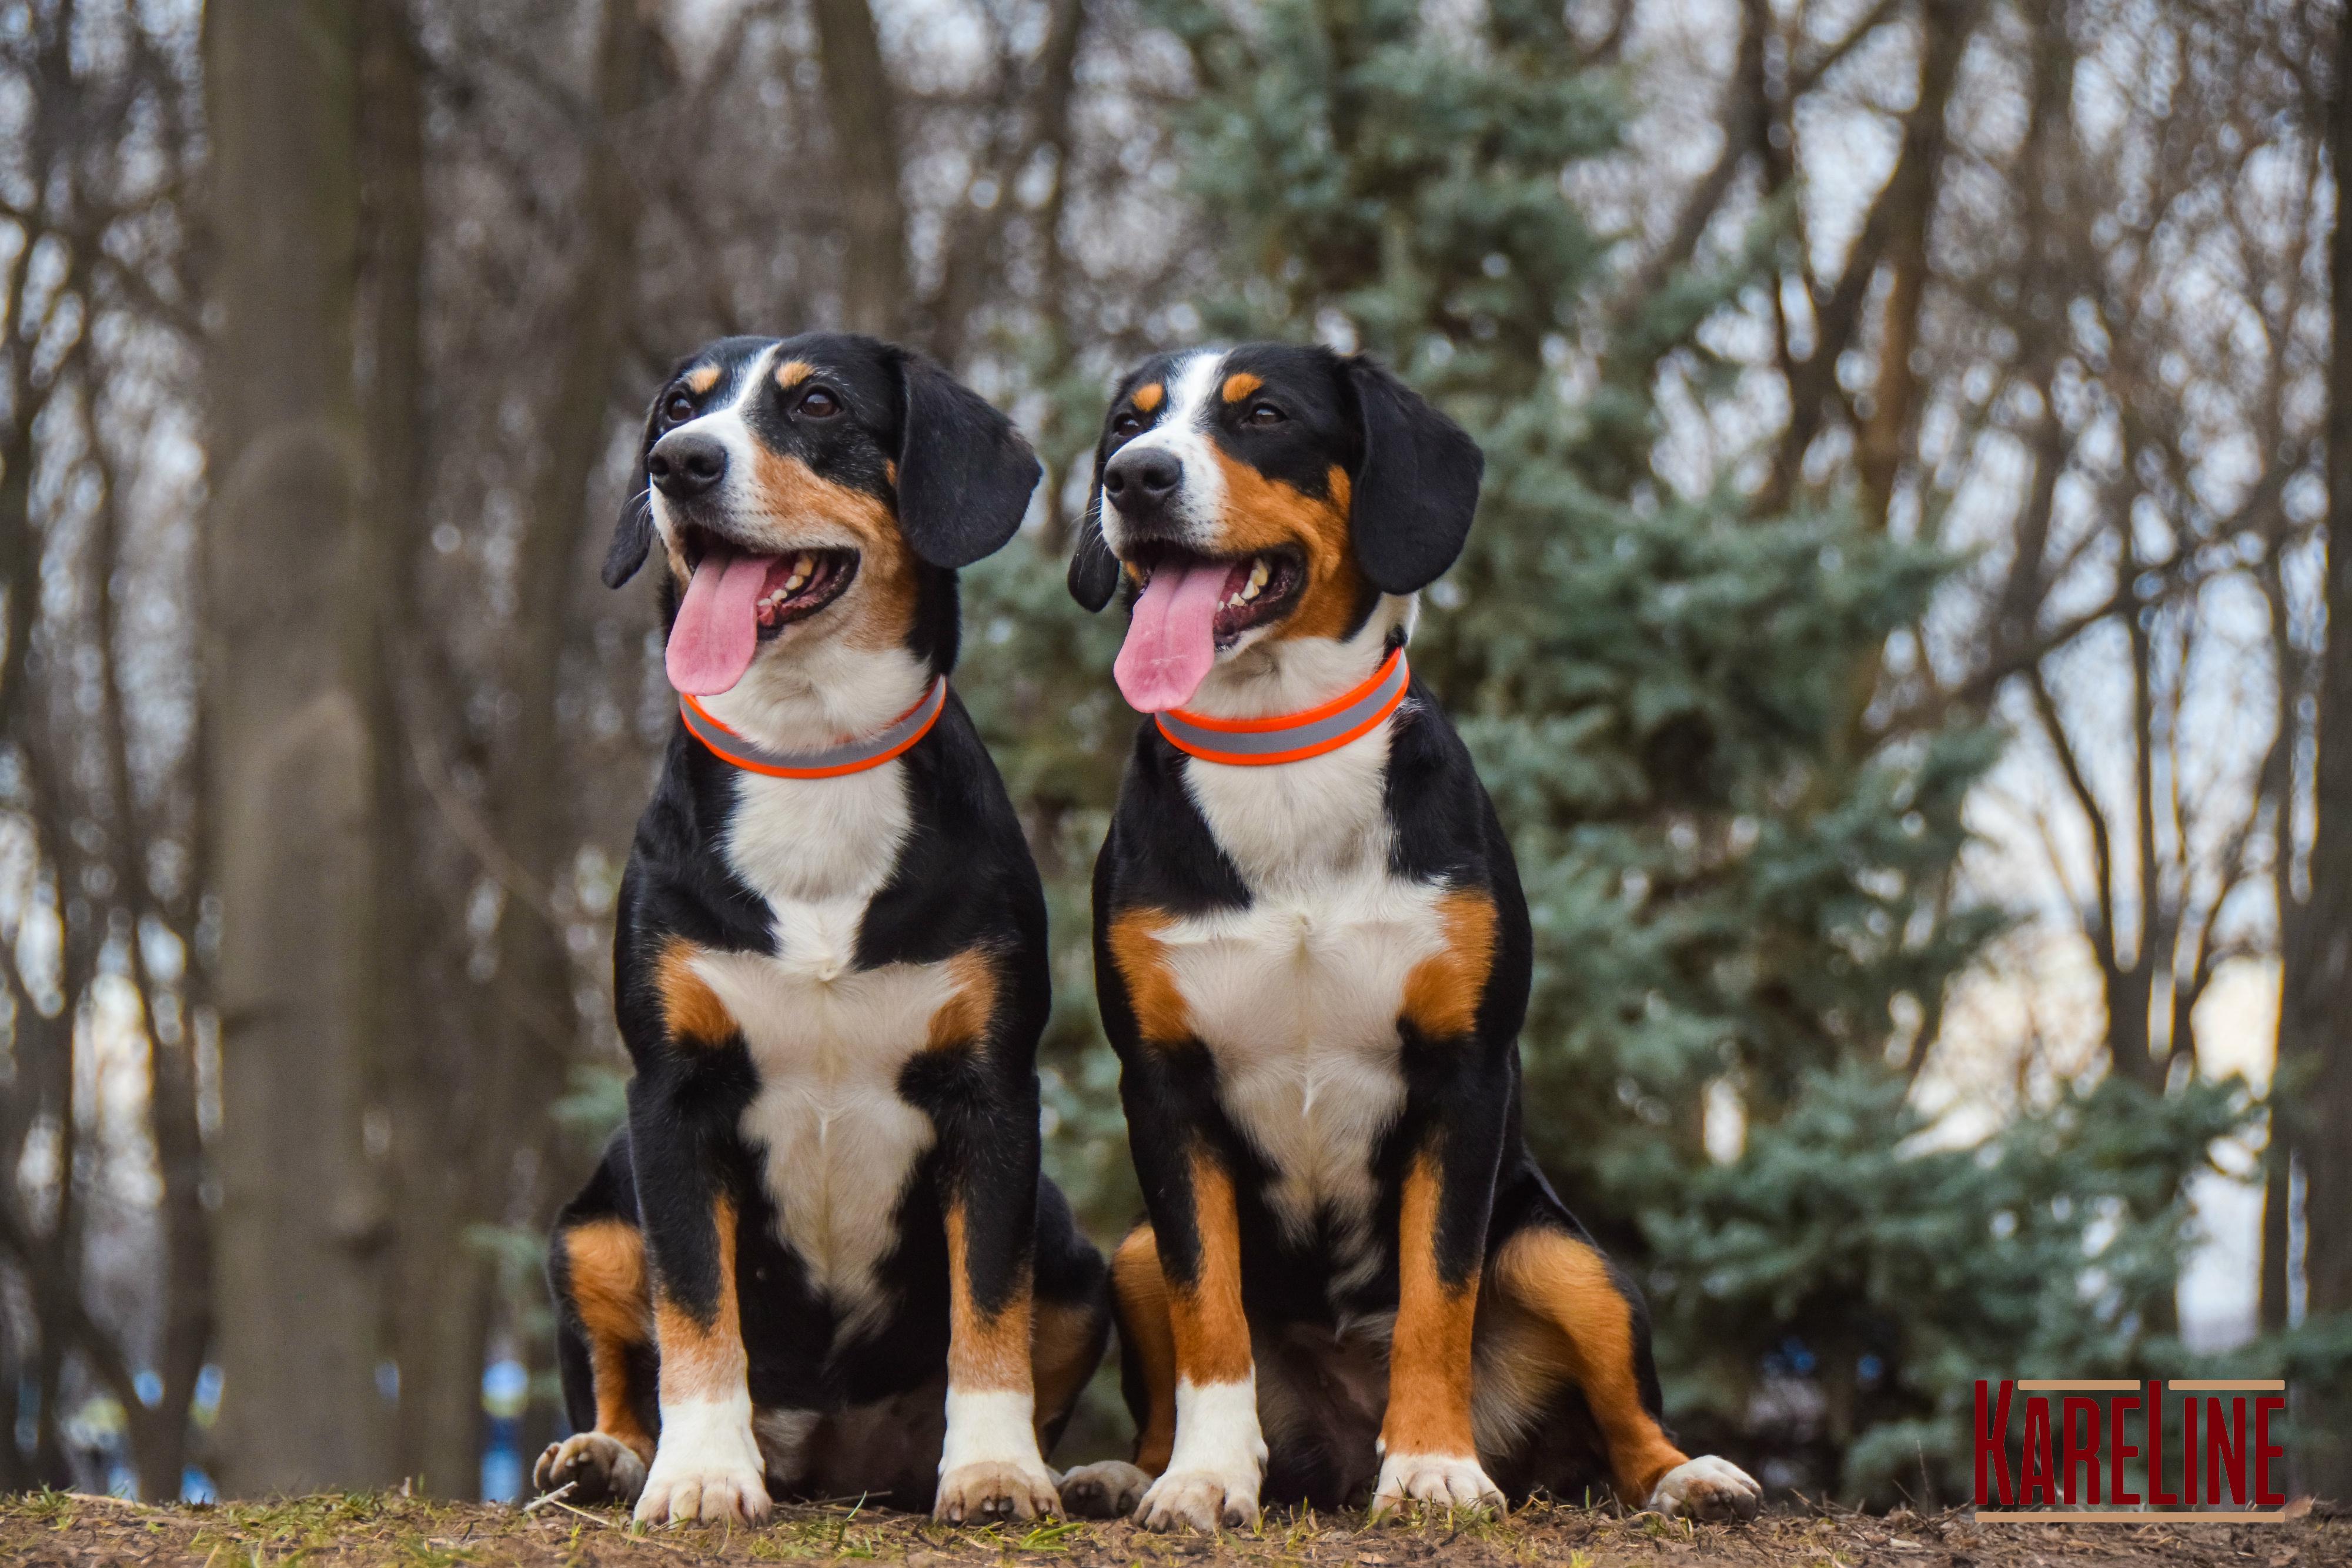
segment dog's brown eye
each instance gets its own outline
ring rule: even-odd
[[[829,418],[838,413],[841,406],[838,399],[824,388],[813,388],[803,395],[798,405],[798,412],[812,418],[820,419]]]
[[[664,405],[664,418],[667,423],[677,423],[693,417],[695,410],[692,399],[685,392],[672,393]]]
[[[1285,423],[1286,417],[1282,411],[1271,403],[1260,402],[1251,407],[1245,421],[1254,427],[1271,427]]]
[[[1110,427],[1113,434],[1123,437],[1130,436],[1142,430],[1142,421],[1132,412],[1123,412],[1114,418]]]

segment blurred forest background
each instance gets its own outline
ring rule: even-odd
[[[919,343],[1014,413],[1047,465],[1024,536],[967,577],[963,695],[984,723],[1052,886],[1060,988],[1045,1056],[1049,1160],[1107,1240],[1138,1208],[1089,990],[1084,881],[1134,723],[1106,678],[1119,627],[1079,614],[1059,583],[1109,376],[1148,349],[1250,332],[1377,350],[1464,419],[1490,455],[1483,521],[1429,603],[1413,654],[1462,722],[1519,851],[1539,940],[1527,1056],[1530,1133],[1571,1204],[1650,1291],[1674,1424],[1784,1489],[1874,1501],[1966,1499],[1971,1377],[2240,1370],[2296,1380],[2295,1490],[2352,1499],[2352,550],[2326,549],[2330,511],[2352,507],[2352,352],[2328,314],[2352,267],[2335,195],[2352,118],[2333,70],[2349,22],[2329,0],[29,0],[0,10],[0,1485],[247,1492],[396,1483],[506,1496],[555,1423],[537,1239],[619,1104],[606,952],[616,877],[672,712],[650,593],[595,584],[644,403],[673,359],[717,333],[852,327]],[[1119,1441],[1107,1399],[1079,1443]]]

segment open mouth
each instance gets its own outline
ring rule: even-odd
[[[1231,649],[1245,632],[1280,618],[1293,608],[1307,580],[1303,555],[1290,546],[1233,558],[1206,557],[1164,543],[1139,546],[1131,560],[1142,580],[1114,673],[1123,695],[1137,710],[1152,714],[1179,708],[1191,700],[1222,651]]]
[[[764,563],[764,570],[753,602],[761,641],[774,636],[787,625],[822,611],[849,587],[859,566],[859,552],[850,549],[823,548],[761,556],[742,551],[701,527],[688,525],[681,538],[690,575],[699,579],[706,562],[726,573],[748,570],[748,562]]]
[[[847,590],[856,575],[860,559],[856,550],[827,547],[763,555],[746,551],[706,528],[689,525],[680,538],[690,578],[670,632],[666,662],[673,685],[683,692],[707,695],[729,690],[741,678],[760,643],[779,636],[786,626],[817,614]]]
[[[1163,573],[1173,573],[1185,581],[1223,571],[1213,599],[1211,623],[1215,651],[1229,650],[1244,632],[1280,618],[1292,609],[1305,580],[1303,556],[1295,548],[1284,547],[1239,558],[1205,557],[1168,544],[1151,543],[1137,548],[1134,563],[1140,572],[1145,593]]]

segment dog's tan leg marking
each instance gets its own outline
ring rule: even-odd
[[[1643,1507],[1660,1479],[1688,1458],[1667,1437],[1640,1400],[1631,1308],[1610,1278],[1605,1261],[1592,1247],[1558,1231],[1527,1228],[1507,1241],[1493,1260],[1493,1287],[1513,1305],[1549,1326],[1559,1369],[1580,1387],[1606,1442],[1615,1490],[1628,1507]]]
[[[1373,1505],[1376,1515],[1408,1502],[1447,1508],[1500,1508],[1504,1499],[1477,1461],[1472,1419],[1472,1348],[1479,1276],[1474,1262],[1467,1278],[1454,1283],[1444,1279],[1437,1255],[1441,1178],[1433,1157],[1423,1154],[1409,1169],[1402,1183],[1400,1226],[1400,1299],[1390,1357],[1390,1391],[1381,1436],[1383,1460]]]
[[[975,1392],[1031,1390],[1032,1298],[1029,1282],[1024,1277],[1007,1301],[992,1312],[983,1312],[974,1299],[968,1263],[965,1209],[960,1201],[950,1205],[945,1218],[950,1274],[950,1341],[948,1362],[950,1388]]]
[[[672,1298],[656,1272],[655,1323],[660,1361],[659,1398],[664,1425],[635,1516],[644,1522],[765,1519],[770,1510],[761,1459],[751,1427],[747,1358],[741,1338],[736,1270],[737,1217],[733,1201],[722,1194],[711,1207],[718,1276],[716,1297],[708,1315]]]
[[[716,1230],[719,1284],[714,1309],[708,1319],[669,1297],[666,1291],[656,1291],[655,1319],[661,1357],[660,1391],[663,1403],[722,1396],[742,1387],[749,1369],[741,1338],[736,1283],[736,1215],[733,1201],[723,1196],[714,1200],[712,1219]]]
[[[534,1484],[542,1491],[576,1482],[575,1497],[635,1502],[656,1448],[638,1418],[629,1383],[628,1353],[651,1342],[652,1330],[642,1233],[627,1222],[608,1217],[566,1228],[561,1238],[569,1291],[588,1343],[595,1413],[595,1428],[549,1446],[534,1466]]]
[[[1137,1226],[1116,1249],[1111,1268],[1113,1286],[1118,1305],[1119,1331],[1136,1354],[1146,1393],[1146,1413],[1139,1431],[1135,1463],[1154,1477],[1165,1470],[1173,1446],[1176,1416],[1177,1361],[1169,1288],[1161,1268],[1154,1230],[1149,1223]]]
[[[1136,1225],[1116,1249],[1109,1267],[1118,1327],[1125,1352],[1132,1355],[1143,1385],[1145,1411],[1139,1422],[1134,1462],[1103,1461],[1075,1469],[1063,1478],[1062,1499],[1072,1517],[1108,1519],[1133,1513],[1151,1479],[1166,1469],[1172,1447],[1176,1416],[1176,1365],[1168,1291],[1150,1224]]]
[[[1197,1149],[1191,1164],[1199,1260],[1196,1279],[1170,1291],[1170,1312],[1178,1379],[1200,1385],[1250,1378],[1254,1368],[1249,1330],[1243,1306],[1237,1207],[1231,1180],[1220,1161]]]
[[[1244,1528],[1255,1521],[1266,1453],[1256,1409],[1255,1365],[1241,1287],[1237,1206],[1232,1180],[1222,1163],[1206,1149],[1195,1147],[1190,1160],[1190,1184],[1197,1252],[1190,1279],[1161,1263],[1167,1284],[1176,1392],[1174,1438],[1165,1469],[1141,1500],[1138,1518],[1150,1529],[1185,1527],[1211,1533],[1223,1527]]]
[[[1034,1365],[1032,1282],[1025,1270],[1002,1301],[984,1308],[972,1288],[966,1211],[961,1200],[951,1200],[945,1214],[950,1291],[947,1428],[933,1516],[950,1522],[980,1524],[1016,1518],[1025,1520],[1060,1512],[1060,1497],[1037,1445]]]
[[[1035,1404],[1035,1424],[1042,1450],[1048,1430],[1067,1415],[1100,1361],[1100,1325],[1094,1308],[1038,1299],[1033,1301],[1031,1365]]]

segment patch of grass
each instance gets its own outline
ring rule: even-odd
[[[881,1562],[926,1568],[999,1568],[1026,1563],[1077,1568],[2027,1568],[2062,1557],[2094,1557],[2113,1568],[2234,1568],[2291,1561],[2296,1568],[2352,1568],[2352,1521],[2316,1516],[2287,1524],[1979,1527],[1966,1512],[1870,1517],[1824,1511],[1773,1513],[1749,1526],[1705,1525],[1604,1509],[1536,1502],[1503,1517],[1439,1512],[1374,1524],[1357,1512],[1270,1511],[1255,1529],[1209,1539],[1147,1534],[1128,1524],[1053,1521],[961,1529],[861,1503],[785,1507],[763,1526],[636,1530],[622,1510],[519,1509],[369,1492],[207,1506],[163,1506],[50,1492],[0,1499],[0,1563],[35,1568],[97,1568],[121,1563],[194,1568],[669,1568],[685,1563]]]

